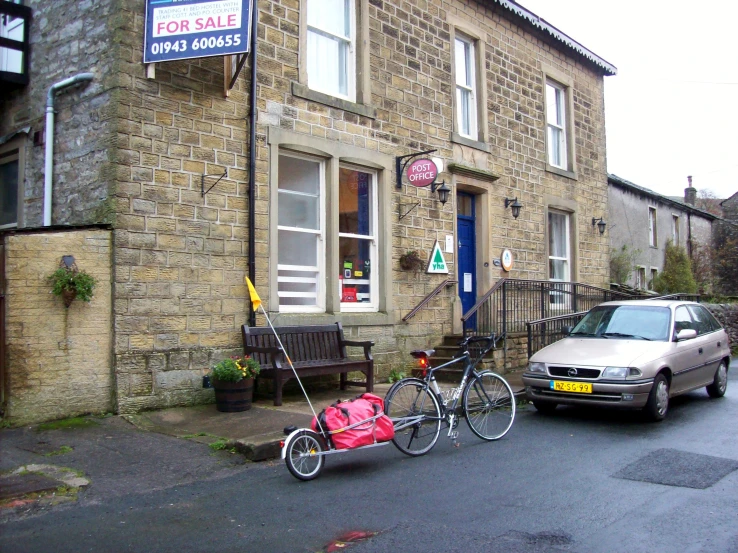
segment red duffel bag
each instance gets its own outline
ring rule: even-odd
[[[364,393],[351,400],[336,402],[319,413],[318,417],[312,421],[312,429],[318,433],[321,428],[328,433],[336,449],[346,449],[359,447],[389,440],[394,437],[394,428],[391,420],[383,412],[383,400],[374,394]]]

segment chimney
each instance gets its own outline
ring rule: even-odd
[[[688,182],[689,186],[684,191],[684,202],[692,206],[695,206],[696,200],[696,196],[697,190],[692,185],[692,176],[688,176]]]

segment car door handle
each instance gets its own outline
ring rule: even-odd
[[[702,354],[703,352],[703,348],[699,348],[698,351],[699,354]]]
[[[717,347],[721,347],[721,342],[717,342]]]

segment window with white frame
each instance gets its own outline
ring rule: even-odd
[[[641,266],[638,267],[636,267],[635,282],[635,289],[646,289],[646,268]]]
[[[342,166],[339,171],[339,259],[341,272],[339,276],[341,311],[356,311],[375,310],[378,304],[376,267],[377,253],[377,216],[376,179],[373,172],[349,166]]]
[[[326,200],[325,181],[326,161],[305,155],[283,152],[279,157],[278,170],[278,214],[277,281],[280,312],[326,312],[326,284],[338,286],[341,312],[377,311],[379,304],[377,263],[378,253],[378,205],[376,171],[343,164],[338,169],[338,204],[333,206]],[[337,221],[338,240],[339,275],[327,275],[328,262],[325,248],[327,228],[327,220]]]
[[[657,237],[656,214],[656,208],[652,207],[649,207],[648,210],[649,237],[649,245],[652,247],[657,247]]]
[[[305,312],[321,312],[325,310],[325,272],[324,231],[325,226],[324,205],[324,162],[304,156],[281,154],[279,158],[278,210],[278,294],[280,311]]]
[[[356,94],[355,70],[356,64],[356,49],[355,45],[356,29],[354,0],[307,0],[307,71],[309,88],[330,95],[354,101]]]
[[[571,264],[570,241],[570,215],[566,213],[554,211],[548,211],[549,280],[557,282],[566,282],[570,281]],[[562,292],[552,292],[550,295],[550,303],[556,306],[563,307],[568,303],[568,295]]]
[[[561,169],[568,170],[566,107],[566,88],[555,81],[546,80],[546,111],[547,133],[548,164]]]
[[[23,145],[20,140],[15,140],[0,147],[0,228],[10,228],[18,226],[21,205],[19,201],[23,198],[22,187],[22,151]]]
[[[680,233],[679,216],[675,215],[672,215],[672,240],[673,244],[678,245],[680,238]]]
[[[475,43],[472,39],[457,33],[455,40],[455,67],[456,89],[456,112],[459,134],[464,137],[476,140],[478,139],[477,119],[477,105]]]

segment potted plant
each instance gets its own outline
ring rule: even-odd
[[[420,256],[419,250],[408,250],[405,254],[401,255],[399,261],[400,261],[400,265],[403,270],[411,270],[416,272],[422,270],[425,262]]]
[[[65,307],[69,307],[74,299],[78,298],[83,301],[90,302],[93,296],[94,289],[97,283],[96,279],[83,270],[79,271],[74,263],[70,266],[62,264],[57,270],[48,277],[54,295],[62,297]]]
[[[256,360],[248,356],[242,357],[233,357],[222,360],[213,366],[210,373],[211,382],[215,392],[217,410],[223,412],[237,412],[249,410],[252,404],[254,379],[260,372],[260,365]]]

